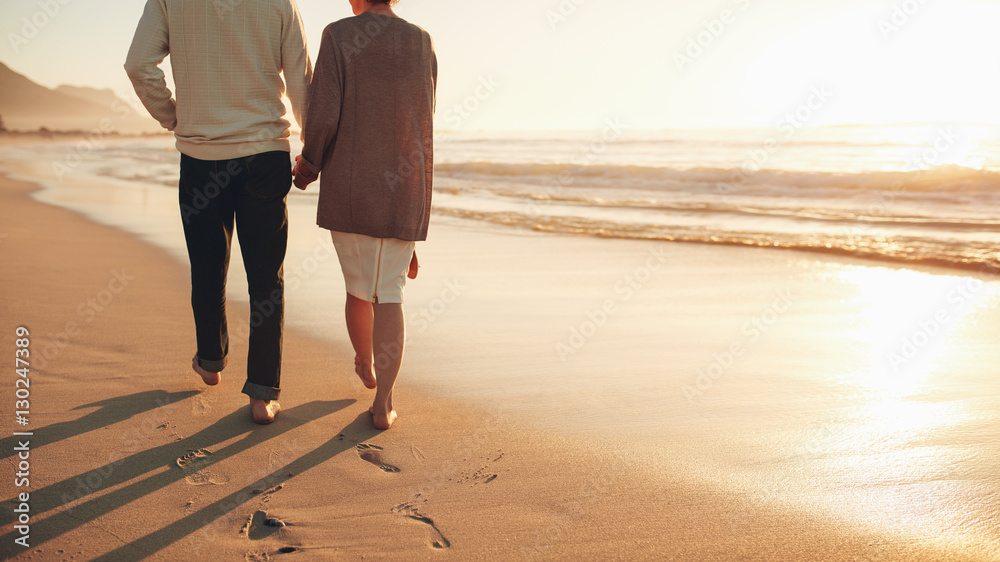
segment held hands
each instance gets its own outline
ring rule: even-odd
[[[315,181],[318,177],[319,173],[313,173],[308,170],[308,166],[302,163],[302,154],[295,157],[296,163],[292,171],[294,185],[301,190],[305,190],[309,184]]]

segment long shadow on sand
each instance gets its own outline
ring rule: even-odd
[[[180,469],[177,461],[189,453],[246,434],[242,439],[198,460],[197,469],[201,470],[213,464],[260,445],[300,426],[340,410],[354,403],[353,398],[336,401],[314,401],[283,411],[273,425],[261,427],[251,423],[246,407],[242,407],[199,432],[182,440],[143,451],[111,463],[82,475],[30,492],[33,517],[91,494],[129,481],[150,472],[155,474],[50,516],[31,528],[31,545],[35,547],[88,523],[129,503],[192,475],[191,471]],[[13,523],[12,513],[2,515],[4,526]],[[0,539],[9,543],[18,536],[12,531]]]
[[[189,554],[191,559],[199,559],[211,555],[214,536],[209,524],[229,514],[248,501],[261,494],[262,490],[272,489],[297,475],[315,467],[346,451],[354,449],[357,441],[365,441],[382,432],[372,427],[370,416],[366,411],[340,431],[332,433],[332,438],[312,451],[237,491],[189,515],[145,536],[94,559],[103,562],[114,562],[119,560],[144,558],[153,555],[174,543],[189,536]],[[340,439],[337,434],[351,435],[352,439]],[[225,531],[234,533],[239,530],[235,528]]]
[[[96,407],[100,408],[75,420],[57,423],[33,430],[24,428],[34,434],[30,438],[32,453],[43,446],[121,422],[141,413],[154,410],[169,404],[174,404],[199,394],[199,390],[171,393],[161,390],[153,390],[108,399],[75,407],[72,411]],[[15,456],[14,448],[18,441],[24,441],[27,437],[7,437],[0,440],[0,460]]]

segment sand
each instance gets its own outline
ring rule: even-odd
[[[335,305],[324,317],[311,316],[286,331],[281,415],[270,427],[254,426],[241,389],[246,348],[237,340],[221,385],[209,388],[189,369],[193,345],[186,269],[176,255],[135,236],[32,199],[37,185],[3,178],[0,182],[0,250],[3,260],[2,349],[12,363],[17,325],[31,329],[33,361],[29,426],[17,427],[4,415],[4,501],[30,491],[30,548],[14,545],[13,512],[4,511],[0,553],[20,559],[282,560],[371,559],[986,560],[998,558],[998,383],[995,376],[996,280],[933,270],[910,272],[852,260],[786,252],[589,239],[510,231],[438,218],[432,239],[423,247],[421,277],[408,288],[411,343],[395,395],[401,421],[387,433],[373,429],[366,411],[372,396],[357,379]],[[912,337],[941,309],[952,315],[916,370],[891,378],[877,336],[891,329]],[[15,431],[30,430],[30,489],[13,487]],[[289,317],[342,287],[310,287],[333,275],[304,279],[304,288],[290,295]],[[247,302],[230,297],[230,324],[234,332],[246,324]],[[976,302],[961,308],[948,297],[964,286]],[[14,402],[14,375],[10,369],[1,386],[5,401]]]

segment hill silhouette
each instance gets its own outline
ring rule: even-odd
[[[109,89],[104,90],[66,85],[53,89],[38,84],[0,62],[0,115],[6,128],[13,131],[33,131],[43,127],[52,131],[99,131],[105,134],[113,133],[132,134],[163,131],[158,123],[142,111],[132,108],[128,102],[119,98]]]

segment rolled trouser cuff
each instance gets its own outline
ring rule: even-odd
[[[261,400],[277,400],[280,393],[280,388],[269,387],[253,383],[247,381],[244,385],[242,392],[251,398]]]
[[[218,373],[224,370],[227,364],[227,357],[224,357],[220,360],[213,361],[200,358],[202,357],[197,357],[198,366],[205,370],[212,373]]]

